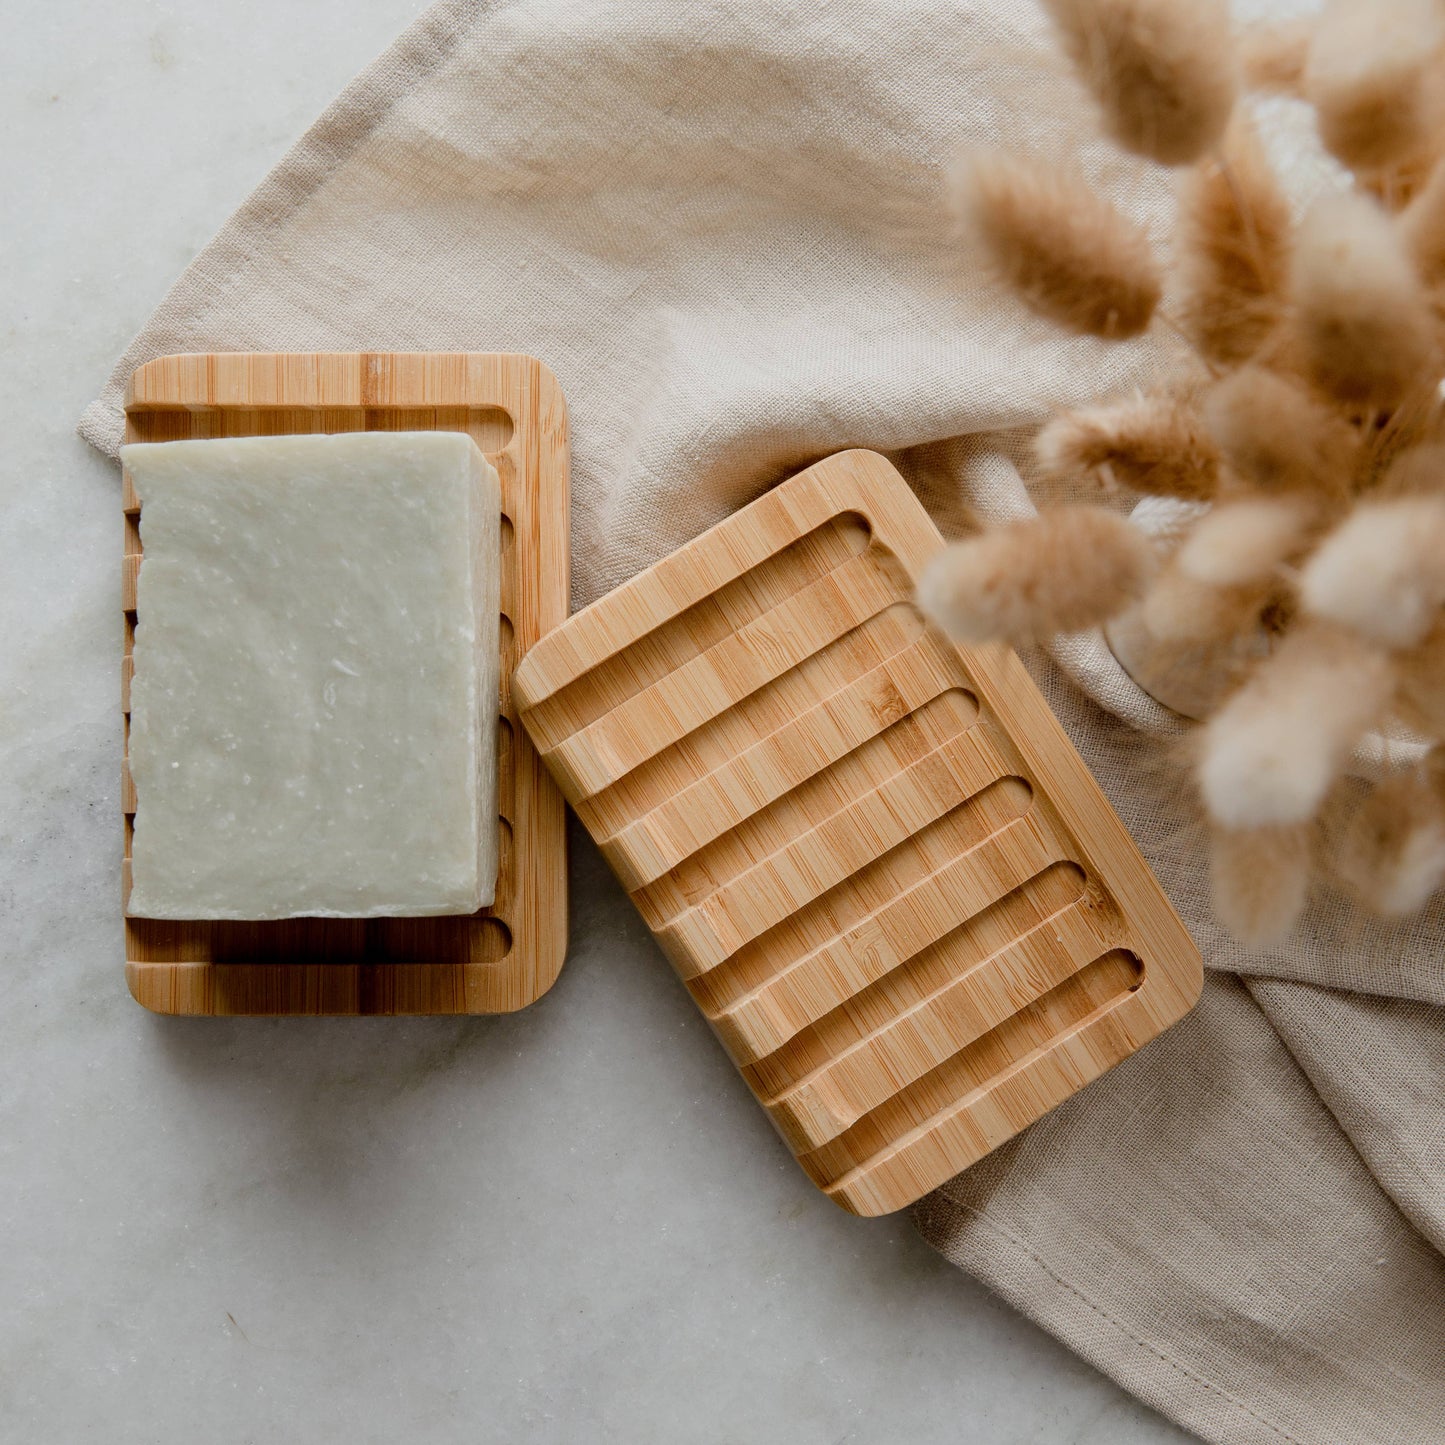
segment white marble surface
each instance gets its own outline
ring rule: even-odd
[[[115,355],[183,265],[337,89],[417,11],[409,0],[15,4],[6,7],[3,175],[4,564],[0,575],[0,940],[7,991],[0,1021],[0,1440],[11,1443],[443,1442],[985,1442],[989,1445],[1136,1445],[1186,1439],[948,1266],[899,1220],[853,1221],[812,1191],[775,1137],[586,840],[573,830],[573,953],[555,991],[520,1016],[474,1021],[167,1022],[142,1013],[124,991],[119,921],[118,478],[70,430]]]

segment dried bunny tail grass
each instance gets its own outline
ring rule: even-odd
[[[1030,308],[1071,332],[1118,340],[1138,335],[1149,325],[1163,289],[1159,269],[1145,232],[1078,176],[1034,161],[985,153],[966,155],[954,176],[954,201],[967,233],[976,240],[996,277],[1018,294]]]
[[[1398,685],[1394,705],[1394,712],[1407,727],[1428,737],[1438,738],[1445,734],[1445,621],[1437,623],[1417,646],[1397,655]]]
[[[1199,520],[1176,554],[1175,563],[1185,575],[1215,587],[1234,588],[1273,581],[1309,537],[1318,512],[1306,499],[1295,497],[1245,497],[1219,505]]]
[[[1227,931],[1241,944],[1255,950],[1280,942],[1293,928],[1308,899],[1312,865],[1311,826],[1301,825],[1235,830],[1214,827],[1210,834],[1210,882],[1214,912]]]
[[[1288,286],[1292,223],[1290,207],[1246,118],[1237,116],[1224,140],[1222,150],[1188,173],[1181,189],[1175,266],[1181,292],[1175,319],[1206,360],[1232,367],[1250,358],[1279,324],[1284,314]]]
[[[1412,162],[1433,150],[1441,117],[1438,59],[1445,36],[1445,16],[1436,0],[1334,0],[1320,17],[1308,53],[1303,80],[1304,97],[1315,107],[1320,137],[1327,150],[1358,173],[1378,172]]]
[[[1405,248],[1419,275],[1427,287],[1434,288],[1445,286],[1445,160],[1435,165],[1426,182],[1396,220]]]
[[[1387,417],[1370,416],[1374,426],[1363,432],[1363,462],[1357,470],[1354,486],[1356,494],[1377,496],[1428,495],[1445,491],[1445,472],[1442,468],[1445,408],[1434,373],[1426,373]]]
[[[1437,442],[1408,447],[1397,454],[1376,487],[1376,495],[1382,497],[1417,497],[1445,495],[1445,443]]]
[[[1237,77],[1228,10],[1222,0],[1044,0],[1067,54],[1103,112],[1105,129],[1122,147],[1168,166],[1191,163],[1215,145],[1225,129],[1236,99]]]
[[[1398,232],[1378,206],[1356,193],[1342,193],[1318,202],[1301,223],[1296,240],[1292,278],[1297,339],[1306,368],[1319,386],[1343,403],[1387,408],[1395,405],[1434,370],[1434,350],[1428,301]]]
[[[1222,585],[1193,576],[1181,567],[1177,555],[1162,567],[1141,602],[1141,617],[1154,640],[1181,648],[1213,650],[1257,627],[1270,590],[1260,585]]]
[[[1164,706],[1187,718],[1197,720],[1209,717],[1223,699],[1236,689],[1268,645],[1252,613],[1247,626],[1223,632],[1221,636],[1199,639],[1159,637],[1150,626],[1147,611],[1153,587],[1142,602],[1109,622],[1105,630],[1109,647],[1130,677]],[[1165,583],[1162,576],[1154,586]]]
[[[1300,599],[1305,610],[1316,617],[1338,623],[1387,648],[1410,648],[1420,644],[1438,620],[1445,600],[1445,498],[1416,496],[1362,503],[1326,538],[1308,562],[1300,578]]]
[[[1201,796],[1210,819],[1222,827],[1237,829],[1304,823],[1313,817],[1357,741],[1378,718],[1389,702],[1394,675],[1388,659],[1353,633],[1317,622],[1298,626],[1285,636],[1279,647],[1205,725],[1198,774]]]
[[[1248,89],[1298,96],[1302,93],[1304,72],[1316,22],[1314,17],[1299,17],[1285,22],[1250,25],[1239,36],[1239,57],[1244,84]]]
[[[1184,396],[1136,393],[1133,397],[1103,405],[1060,413],[1044,426],[1035,443],[1035,453],[1046,476],[1054,480],[1092,479],[1106,491],[1122,487],[1135,492],[1203,502],[1213,498],[1218,484],[1219,454],[1193,402]]]
[[[1348,892],[1366,909],[1385,918],[1398,918],[1418,910],[1445,882],[1445,808],[1430,759],[1424,765],[1395,775],[1378,784],[1351,817],[1341,837],[1333,863],[1336,876]]]
[[[1142,592],[1156,562],[1151,542],[1125,519],[1097,507],[1078,505],[1050,509],[1029,520],[1010,524],[947,548],[928,565],[918,586],[918,606],[947,632],[964,643],[1003,640],[1018,644],[1040,641],[1056,633],[1084,630],[1119,613]]]
[[[1228,466],[1242,481],[1267,493],[1292,493],[1338,498],[1348,494],[1359,454],[1359,436],[1348,422],[1295,381],[1257,365],[1248,365],[1228,376],[1206,395],[1202,414]]]

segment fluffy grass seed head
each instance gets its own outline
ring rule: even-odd
[[[950,635],[968,644],[999,640],[1021,645],[1095,626],[1120,612],[1142,592],[1155,565],[1154,549],[1148,539],[1125,519],[1096,506],[1074,505],[1047,509],[1031,519],[1009,524],[944,549],[925,569],[918,587],[918,606]]]
[[[1313,616],[1340,624],[1387,648],[1412,648],[1419,645],[1439,620],[1445,600],[1445,498],[1430,496],[1403,497],[1361,504],[1320,544],[1301,574],[1299,592],[1303,608]]]
[[[1445,738],[1445,621],[1437,623],[1419,644],[1396,655],[1398,682],[1394,706],[1395,712],[1405,725],[1427,737]]]
[[[1434,145],[1442,117],[1438,62],[1445,35],[1445,10],[1434,0],[1333,0],[1320,16],[1310,44],[1303,76],[1303,94],[1315,109],[1320,138],[1327,149],[1353,171],[1366,174],[1412,163]]]
[[[1376,785],[1346,824],[1334,861],[1334,871],[1345,889],[1367,910],[1385,918],[1398,918],[1418,910],[1445,882],[1445,804],[1428,766],[1395,774]]]
[[[1214,826],[1210,833],[1210,883],[1214,913],[1230,934],[1248,949],[1262,949],[1279,942],[1294,926],[1307,901],[1312,867],[1312,829],[1307,825],[1232,830]]]
[[[1218,487],[1219,453],[1191,399],[1178,395],[1137,393],[1131,397],[1097,406],[1059,413],[1041,430],[1034,447],[1044,475],[1059,481],[1090,480],[1107,492],[1118,489],[1197,502],[1210,501]]]
[[[1280,325],[1287,302],[1292,229],[1291,208],[1246,117],[1237,114],[1218,152],[1186,173],[1181,188],[1175,247],[1175,270],[1179,291],[1176,319],[1207,361],[1231,367],[1248,360]]]
[[[1374,489],[1374,495],[1381,497],[1420,497],[1445,496],[1445,443],[1431,442],[1405,448],[1396,455]]]
[[[1399,232],[1380,208],[1362,194],[1346,192],[1318,201],[1300,224],[1296,240],[1292,278],[1297,343],[1307,369],[1321,389],[1342,403],[1385,409],[1395,406],[1435,370],[1435,350],[1428,301]]]
[[[1239,36],[1240,64],[1244,86],[1253,90],[1296,96],[1302,94],[1304,73],[1316,23],[1314,16],[1294,17],[1288,21],[1250,25]]]
[[[1236,101],[1238,79],[1228,8],[1221,0],[1044,0],[1068,57],[1102,111],[1105,130],[1122,147],[1168,166],[1192,163],[1219,141]]]
[[[1339,498],[1348,492],[1358,459],[1359,437],[1351,424],[1299,382],[1252,363],[1230,374],[1209,391],[1203,403],[1203,416],[1229,468],[1248,486],[1265,493]]]
[[[1177,552],[1176,561],[1182,573],[1218,587],[1238,587],[1271,582],[1306,542],[1316,512],[1305,496],[1245,497],[1219,504],[1198,521]]]
[[[1077,175],[1040,162],[990,153],[971,153],[961,161],[953,176],[953,199],[966,235],[974,241],[995,277],[1021,298],[1031,309],[1068,331],[1116,340],[1137,336],[1149,325],[1163,290],[1160,272],[1145,232]]]
[[[1212,822],[1231,830],[1300,824],[1312,820],[1360,736],[1381,717],[1390,699],[1395,674],[1386,656],[1350,631],[1320,623],[1304,623],[1288,633],[1275,651],[1205,725],[1197,778],[1206,811]]]
[[[1268,597],[1268,588],[1257,584],[1233,585],[1202,579],[1183,569],[1177,554],[1160,569],[1142,601],[1142,618],[1152,638],[1183,650],[1217,649],[1229,641],[1255,628]]]
[[[1445,160],[1436,163],[1424,184],[1397,217],[1396,222],[1406,250],[1419,276],[1436,301],[1437,312],[1445,310],[1437,293],[1445,286]]]

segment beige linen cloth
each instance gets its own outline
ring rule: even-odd
[[[652,0],[442,0],[346,91],[174,286],[83,419],[83,435],[112,454],[121,440],[123,378],[156,353],[216,349],[487,349],[536,353],[559,374],[573,417],[575,601],[583,604],[802,465],[847,445],[889,451],[948,530],[959,526],[961,497],[986,516],[1028,510],[1006,438],[1061,403],[1132,383],[1157,362],[1155,350],[1064,340],[989,291],[960,261],[939,203],[940,175],[960,142],[1000,142],[1047,154],[1078,146],[1088,115],[1023,0],[735,0],[728,4]],[[1171,725],[1086,636],[1037,664],[1042,685],[1195,933],[1212,973],[1192,1018],[918,1207],[917,1224],[929,1241],[1140,1397],[1212,1441],[1344,1445],[1445,1440],[1445,915],[1390,931],[1362,925],[1325,900],[1290,944],[1263,957],[1241,957],[1209,921],[1199,852],[1148,733]],[[1086,147],[1081,161],[1164,232],[1168,186]]]

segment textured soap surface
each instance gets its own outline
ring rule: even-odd
[[[470,913],[493,902],[497,870],[496,737],[499,690],[499,489],[496,474],[471,439],[457,432],[262,437],[131,445],[121,452],[141,502],[142,561],[138,583],[129,759],[137,797],[129,911],[134,916],[184,919],[396,916]]]

